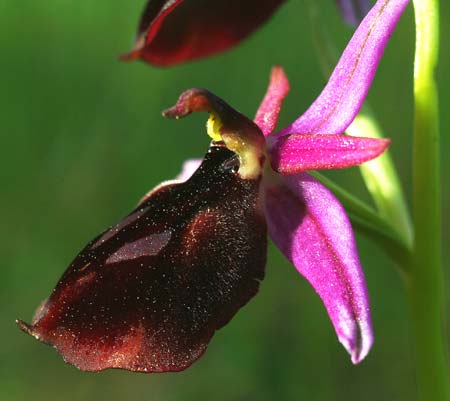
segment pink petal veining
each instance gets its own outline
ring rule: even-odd
[[[320,95],[304,114],[289,126],[276,134],[278,136],[294,133],[309,134],[342,134],[352,121],[360,109],[370,87],[378,65],[388,41],[397,23],[409,0],[379,0],[359,26],[342,55],[327,84]]]
[[[351,356],[353,364],[359,363],[368,353],[373,342],[373,337],[368,295],[364,277],[358,257],[352,228],[343,208],[331,192],[307,174],[303,173],[293,176],[281,177],[283,181],[276,184],[268,185],[265,192],[266,198],[266,215],[270,236],[278,247],[297,269],[311,284],[323,301],[339,339]]]

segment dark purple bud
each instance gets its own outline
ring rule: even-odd
[[[130,53],[121,58],[125,60],[141,59],[158,66],[167,66],[211,55],[225,50],[240,42],[267,20],[284,0],[216,0],[212,2],[208,0],[148,0],[146,7],[141,18],[134,47]]]

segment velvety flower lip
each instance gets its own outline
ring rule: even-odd
[[[356,27],[367,14],[371,8],[371,4],[370,0],[336,0],[345,21],[349,24]]]
[[[83,370],[98,371],[110,368],[125,369],[144,373],[178,371],[186,369],[204,353],[215,331],[224,326],[257,292],[265,270],[267,246],[267,229],[260,196],[262,165],[255,175],[243,177],[241,170],[248,161],[226,147],[226,141],[213,140],[202,162],[193,175],[183,182],[167,182],[150,192],[129,215],[88,243],[66,270],[48,299],[42,303],[30,324],[18,320],[18,325],[23,331],[39,340],[52,346],[63,356],[65,361]],[[226,118],[238,123],[239,127],[251,127],[235,133],[242,143],[249,137],[249,145],[252,149],[254,136],[258,135],[264,141],[263,135],[254,123],[205,90],[194,89],[185,94],[171,113],[175,117],[206,108],[222,117],[221,134],[230,141],[233,129],[225,123]],[[212,106],[216,100],[223,107],[219,112]],[[241,145],[238,150],[242,152],[246,145]]]
[[[130,53],[121,58],[125,60],[141,59],[158,66],[168,66],[182,62],[196,59],[221,52],[235,45],[248,36],[269,18],[285,0],[216,0],[212,3],[208,0],[148,0],[146,7],[141,18],[134,47]]]

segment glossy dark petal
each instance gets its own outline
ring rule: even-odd
[[[142,15],[134,48],[124,59],[133,59],[140,58],[150,63],[161,66],[167,66],[203,57],[226,50],[241,41],[267,20],[284,0],[216,0],[212,2],[208,0],[149,0]]]
[[[31,325],[18,321],[21,328],[41,341],[54,346],[68,362],[83,370],[96,371],[108,368],[119,368],[142,372],[178,371],[186,368],[202,355],[215,331],[227,323],[239,309],[255,295],[263,278],[266,259],[266,223],[260,207],[259,190],[260,177],[255,180],[242,180],[236,172],[238,161],[234,153],[219,145],[212,146],[200,167],[187,182],[160,186],[123,220],[89,243],[75,259],[60,280],[50,297],[39,309]]]

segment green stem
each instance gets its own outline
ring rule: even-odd
[[[358,166],[367,188],[372,197],[381,216],[388,220],[404,237],[409,247],[412,247],[413,239],[413,233],[412,224],[408,207],[405,199],[400,181],[390,154],[390,152],[386,152],[375,159]],[[373,138],[383,138],[384,136],[380,127],[368,103],[362,109],[351,125],[347,128],[347,134],[355,136],[365,136]]]
[[[439,130],[438,122],[439,118],[437,86],[433,77],[438,58],[439,23],[438,0],[413,0],[415,10],[416,30],[416,49],[414,71],[414,107],[415,105],[413,176],[414,187],[413,196],[413,219],[415,230],[415,240],[413,252],[411,277],[409,284],[411,311],[416,352],[417,374],[420,399],[424,401],[450,401],[449,373],[443,326],[443,312],[444,304],[441,247],[441,206],[440,193]]]

